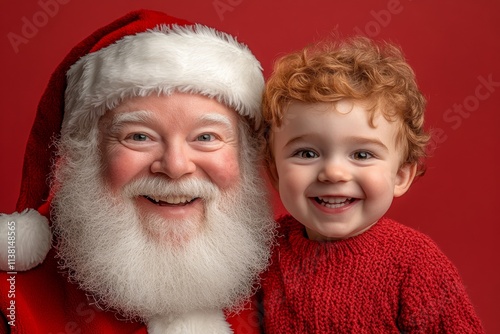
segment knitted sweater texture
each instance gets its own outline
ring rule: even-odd
[[[280,219],[278,244],[274,250],[271,266],[263,276],[262,289],[265,333],[271,334],[278,333],[426,333],[480,333],[484,332],[455,267],[430,238],[421,233],[387,218],[383,218],[363,234],[344,240],[332,242],[320,242],[308,240],[305,236],[304,227],[289,215]]]

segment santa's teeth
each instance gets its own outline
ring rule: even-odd
[[[165,197],[145,196],[147,197],[156,203],[165,202],[163,203],[172,204],[185,204],[190,202],[194,200],[195,198],[196,197],[178,196],[169,195]]]

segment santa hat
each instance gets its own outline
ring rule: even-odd
[[[50,248],[51,238],[46,217],[49,213],[50,199],[49,179],[56,149],[52,144],[53,139],[65,133],[70,133],[79,127],[97,122],[102,115],[125,99],[135,96],[145,96],[153,93],[166,94],[176,91],[199,94],[214,98],[248,118],[256,129],[261,125],[260,104],[264,81],[260,64],[247,47],[230,35],[199,24],[194,24],[156,11],[141,10],[130,13],[93,33],[72,49],[52,75],[38,106],[36,117],[29,137],[25,155],[20,195],[17,204],[17,210],[20,214],[0,215],[0,270],[11,270],[7,262],[7,248],[8,222],[16,220],[16,270],[27,270],[41,263]],[[37,215],[31,208],[36,208],[43,215]]]

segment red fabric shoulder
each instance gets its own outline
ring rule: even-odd
[[[261,334],[261,316],[258,301],[256,296],[254,296],[249,304],[250,305],[237,314],[228,314],[226,317],[227,322],[229,323],[234,333],[235,334]]]

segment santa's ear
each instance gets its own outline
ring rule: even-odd
[[[394,197],[399,197],[406,193],[413,181],[416,175],[417,168],[417,164],[403,164],[399,169],[396,175],[396,179],[394,189]]]

